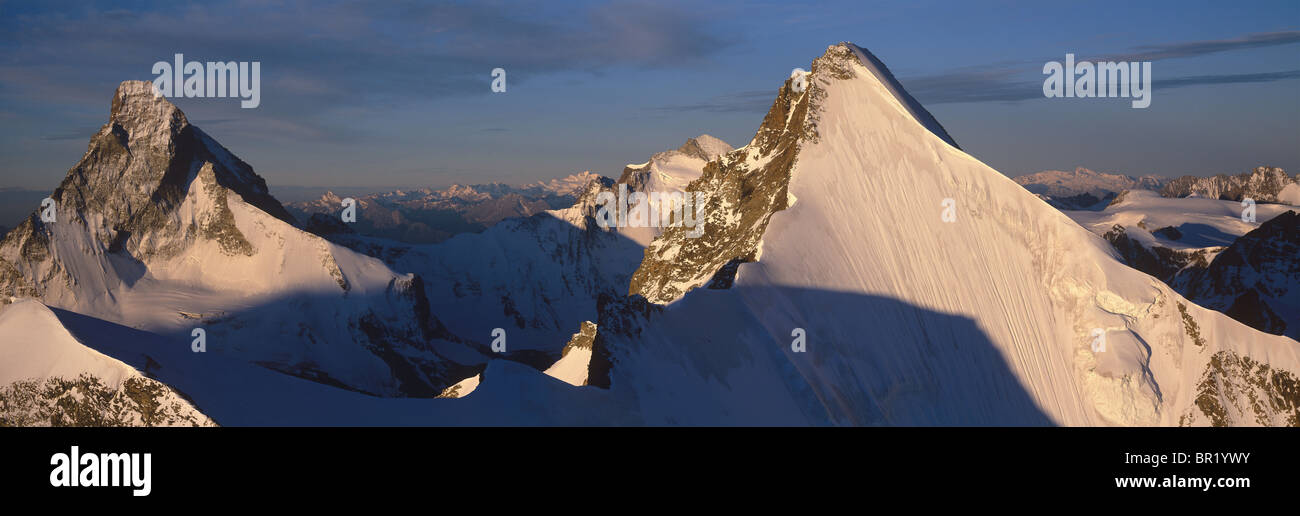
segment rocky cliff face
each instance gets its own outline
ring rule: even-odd
[[[668,228],[646,248],[643,261],[633,276],[629,288],[630,294],[642,296],[653,303],[667,303],[708,282],[726,265],[754,260],[764,231],[773,213],[784,209],[793,201],[787,191],[791,168],[803,142],[817,140],[818,101],[826,95],[820,83],[813,81],[805,94],[794,90],[792,79],[788,79],[781,89],[750,144],[706,164],[701,176],[686,187],[685,191],[703,196],[703,233],[696,237],[697,229],[684,227]],[[812,74],[848,79],[854,73],[846,61],[856,58],[846,49],[830,52],[812,63]]]
[[[1209,177],[1186,176],[1169,181],[1160,191],[1164,197],[1185,197],[1194,195],[1207,198],[1239,201],[1245,198],[1251,198],[1258,202],[1286,202],[1290,197],[1283,193],[1289,186],[1300,182],[1300,178],[1290,176],[1281,168],[1261,166],[1250,172],[1234,176],[1220,175]]]

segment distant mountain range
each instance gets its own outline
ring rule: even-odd
[[[356,223],[347,225],[348,230],[362,235],[386,238],[409,243],[436,243],[460,233],[481,231],[507,218],[528,217],[545,211],[570,206],[584,187],[599,175],[584,172],[559,179],[522,186],[511,186],[500,183],[472,185],[456,185],[440,190],[427,189],[405,190],[371,194],[357,197]],[[336,228],[333,219],[338,219],[343,209],[341,198],[332,192],[327,192],[316,200],[287,204],[287,209],[301,220],[311,223],[314,228]]]
[[[562,178],[516,186],[497,183],[452,186],[441,190],[428,189],[398,190],[355,197],[358,204],[357,223],[343,226],[335,222],[342,210],[342,198],[328,191],[315,200],[286,204],[287,209],[314,230],[322,234],[345,232],[411,243],[436,243],[461,233],[477,233],[505,219],[529,217],[543,212],[572,206],[587,185],[603,176],[587,171]],[[731,150],[731,146],[708,134],[690,139],[679,148],[658,153],[644,163],[627,165],[616,183],[628,184],[633,191],[680,191],[699,174],[704,163]],[[645,233],[639,240],[644,246],[655,233]]]
[[[1073,171],[1044,171],[1015,177],[1015,181],[1056,207],[1069,210],[1099,209],[1125,190],[1151,190],[1171,198],[1194,197],[1239,201],[1248,197],[1258,202],[1300,205],[1300,176],[1291,177],[1281,168],[1260,166],[1251,171],[1237,175],[1222,174],[1210,177],[1188,176],[1173,179],[1152,175],[1138,177],[1097,172],[1081,167]]]
[[[1073,171],[1048,170],[1017,177],[1013,179],[1032,193],[1055,199],[1087,195],[1100,199],[1125,190],[1137,189],[1158,190],[1169,180],[1164,177],[1149,175],[1139,177],[1099,172],[1082,167],[1078,167]]]
[[[1237,175],[1218,175],[1210,177],[1186,176],[1166,182],[1160,190],[1161,196],[1178,198],[1185,197],[1194,197],[1238,201],[1249,198],[1259,202],[1288,204],[1300,206],[1300,175],[1294,177],[1290,176],[1282,169],[1274,167],[1260,166],[1251,171]]]

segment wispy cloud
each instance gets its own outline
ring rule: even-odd
[[[1018,63],[1004,63],[991,67],[970,67],[936,74],[899,79],[909,92],[920,101],[927,104],[988,102],[1013,102],[1042,98],[1041,61],[1026,61]],[[1214,53],[1296,43],[1300,43],[1300,31],[1289,31],[1251,34],[1232,39],[1195,41],[1139,46],[1129,53],[1081,57],[1079,61],[1157,61],[1167,59],[1195,57]],[[1269,72],[1191,76],[1170,78],[1161,77],[1152,83],[1155,90],[1214,84],[1262,83],[1300,78],[1295,70]]]
[[[909,93],[924,104],[980,102],[1010,102],[1042,97],[1041,81],[1028,81],[1021,78],[1025,73],[1023,70],[1002,68],[994,70],[965,69],[933,75],[900,79]]]
[[[720,95],[698,103],[659,106],[651,109],[655,111],[668,113],[687,112],[701,112],[720,113],[743,112],[765,112],[770,108],[778,90],[768,90],[746,91]]]
[[[909,92],[924,103],[929,104],[984,102],[1013,102],[1043,98],[1041,81],[1014,80],[1006,75],[994,73],[963,72],[916,78],[904,82]],[[1161,78],[1153,82],[1152,87],[1157,90],[1161,90],[1203,85],[1262,83],[1295,79],[1300,79],[1300,69],[1276,72],[1188,76],[1171,78]]]
[[[1260,83],[1294,79],[1300,78],[1300,70],[1260,73],[1238,74],[1207,75],[1191,76],[1168,79],[1162,79],[1154,83],[1153,87],[1158,90],[1200,85],[1215,84]]]
[[[1041,61],[1005,61],[985,66],[962,68],[941,73],[901,79],[910,94],[926,104],[994,102],[1015,102],[1042,98]],[[1081,57],[1080,60],[1103,61],[1156,61],[1166,59],[1193,57],[1214,53],[1296,43],[1300,42],[1300,31],[1249,34],[1234,39],[1194,41],[1139,46],[1131,53]],[[714,97],[698,103],[658,106],[651,110],[667,113],[686,112],[765,112],[770,106],[776,91],[744,91]],[[1191,76],[1160,79],[1153,84],[1154,89],[1169,89],[1201,85],[1222,84],[1261,83],[1300,78],[1295,70],[1272,72]]]
[[[221,5],[160,3],[135,10],[104,10],[93,4],[13,14],[0,22],[0,106],[40,103],[101,109],[115,85],[125,79],[152,79],[151,64],[181,52],[190,60],[262,61],[262,114],[324,133],[331,130],[321,115],[346,109],[393,108],[415,101],[488,93],[492,68],[507,68],[512,87],[544,74],[599,71],[618,66],[645,68],[691,66],[726,49],[730,43],[685,5],[659,2],[624,1],[588,6],[547,6],[563,12],[550,17],[487,2],[432,4],[410,0],[375,2],[340,1],[323,3],[294,1]]]
[[[1300,31],[1281,31],[1279,32],[1255,33],[1231,39],[1191,41],[1153,45],[1143,45],[1135,47],[1133,52],[1101,56],[1095,59],[1105,61],[1153,61],[1167,59],[1193,57],[1222,52],[1266,47],[1289,44],[1300,42]]]
[[[200,119],[190,120],[195,124],[201,126],[211,126],[229,123],[230,122],[237,122],[239,119],[229,118],[215,118],[213,119]]]
[[[94,128],[82,129],[58,133],[44,135],[39,138],[44,141],[56,141],[79,140],[83,141],[87,140],[100,129],[96,127]]]

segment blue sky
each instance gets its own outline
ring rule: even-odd
[[[783,80],[840,40],[856,42],[881,58],[915,97],[929,108],[966,151],[1008,175],[1080,166],[1129,174],[1194,175],[1238,173],[1266,163],[1300,173],[1300,2],[1024,2],[1002,1],[810,2],[312,2],[0,2],[0,187],[52,189],[85,151],[87,140],[106,120],[113,89],[123,79],[152,79],[151,65],[179,53],[198,61],[261,61],[261,107],[243,110],[233,99],[176,99],[191,120],[248,162],[275,186],[358,186],[376,189],[497,181],[528,182],[589,170],[609,176],[700,133],[710,133],[738,146],[749,140]],[[1155,92],[1149,109],[1131,109],[1127,99],[1044,99],[1041,94],[1043,62],[1063,59],[1065,53],[1153,61]],[[491,69],[507,70],[508,92],[490,93]]]

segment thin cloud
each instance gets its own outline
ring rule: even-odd
[[[1043,98],[1041,81],[1015,81],[1002,76],[971,73],[959,73],[925,77],[904,82],[906,89],[925,104],[989,102],[1013,102]],[[1241,84],[1263,83],[1295,79],[1300,79],[1300,69],[1274,72],[1187,76],[1172,78],[1157,78],[1152,84],[1153,89],[1160,90],[1205,85]]]
[[[1018,78],[1025,74],[1020,70],[1001,69],[997,70],[964,70],[900,80],[910,94],[925,104],[988,102],[1012,102],[1042,97],[1041,81],[1027,81]]]
[[[1137,46],[1134,52],[1103,56],[1095,59],[1101,61],[1153,61],[1165,59],[1194,57],[1223,52],[1290,44],[1300,42],[1300,31],[1281,31],[1279,32],[1255,33],[1236,38],[1219,40],[1208,40]]]
[[[48,141],[87,140],[99,130],[99,126],[91,129],[83,129],[59,133],[45,135],[40,137],[41,140]]]
[[[776,96],[776,90],[746,91],[717,96],[699,103],[671,105],[650,108],[654,111],[668,113],[691,112],[728,113],[741,112],[767,112]]]
[[[152,78],[152,63],[182,52],[187,60],[262,61],[262,116],[288,121],[321,133],[341,130],[327,116],[354,109],[400,109],[415,102],[489,93],[490,70],[505,67],[512,87],[544,74],[597,73],[616,67],[665,68],[696,66],[730,47],[734,39],[718,33],[709,20],[683,4],[629,1],[574,8],[555,6],[563,15],[537,16],[485,2],[432,4],[417,1],[248,4],[222,6],[160,4],[132,10],[103,11],[90,7],[20,14],[0,22],[0,48],[22,48],[22,52],[0,52],[0,106],[41,104],[99,110],[120,80]],[[205,117],[217,118],[236,107],[224,106]]]
[[[1192,76],[1178,78],[1157,80],[1153,82],[1153,89],[1169,89],[1190,86],[1215,84],[1263,83],[1300,78],[1300,70],[1291,70],[1287,71],[1241,74],[1208,75]]]
[[[1014,102],[1043,98],[1040,71],[1041,61],[1025,61],[1014,65],[991,68],[967,68],[931,75],[900,79],[911,94],[925,104],[995,102]],[[1296,43],[1300,43],[1300,30],[1250,34],[1237,38],[1222,40],[1208,40],[1137,46],[1134,52],[1099,56],[1078,59],[1096,62],[1105,61],[1149,61],[1193,57],[1216,53]],[[1168,89],[1204,85],[1263,83],[1298,78],[1295,69],[1271,72],[1191,76],[1174,78],[1157,77],[1153,84],[1154,89]],[[1026,76],[1036,76],[1032,81]]]

